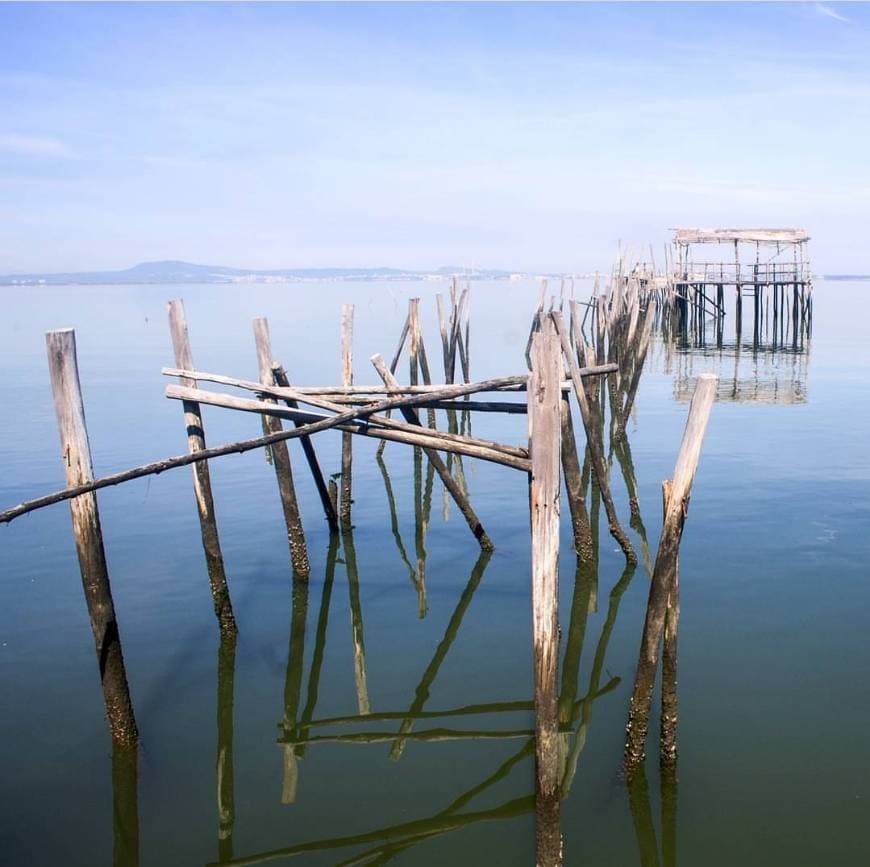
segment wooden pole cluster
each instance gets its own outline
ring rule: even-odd
[[[614,532],[631,560],[634,554],[616,518],[601,443],[602,433],[587,396],[601,392],[582,381],[621,370],[617,361],[604,362],[595,351],[578,352],[572,307],[572,329],[567,332],[561,313],[537,314],[530,350],[531,374],[471,382],[467,288],[460,293],[454,282],[449,316],[438,303],[446,384],[434,386],[421,330],[418,300],[412,298],[398,351],[389,368],[378,354],[372,358],[381,386],[355,386],[352,369],[352,306],[342,309],[342,385],[293,387],[273,353],[268,323],[263,317],[253,321],[259,380],[248,381],[195,370],[182,301],[169,302],[168,312],[176,366],[163,371],[181,381],[165,390],[168,398],[181,400],[187,429],[188,453],[96,480],[90,470],[68,475],[68,489],[0,513],[1,522],[61,499],[70,499],[74,519],[82,502],[93,503],[91,530],[99,531],[94,490],[180,466],[191,464],[203,544],[216,614],[221,630],[218,777],[219,846],[223,857],[232,857],[233,795],[232,756],[232,674],[236,627],[222,555],[207,460],[269,445],[287,530],[294,575],[294,615],[290,656],[296,658],[305,635],[299,612],[307,609],[308,554],[287,441],[299,438],[330,529],[340,528],[351,597],[355,677],[360,715],[370,713],[358,576],[351,524],[351,436],[359,435],[408,444],[428,462],[426,483],[416,472],[417,528],[417,567],[413,570],[419,593],[421,613],[425,613],[424,546],[434,475],[438,476],[486,555],[494,545],[471,505],[459,457],[475,457],[528,472],[532,539],[532,573],[538,864],[561,864],[559,802],[565,766],[561,749],[565,726],[574,722],[574,701],[563,720],[557,695],[559,510],[561,471],[564,467],[577,546],[587,563],[597,562],[596,542],[584,500],[590,472],[594,473]],[[210,405],[259,414],[263,418],[264,436],[211,448],[206,443],[201,405]],[[527,412],[529,424],[528,448],[472,437],[469,424],[456,424],[457,410],[467,419],[473,411]],[[292,734],[296,744],[285,751],[284,800],[293,800],[306,718],[300,711],[302,686],[293,663],[285,692],[285,731]],[[98,615],[108,664],[104,687],[126,682],[120,650],[116,629],[110,591],[103,553],[104,592],[110,603],[91,615],[96,637]],[[330,428],[342,431],[341,489],[325,480],[313,444],[313,434]],[[586,467],[581,470],[568,397],[572,389],[577,397],[588,439]],[[526,404],[470,400],[481,391],[525,392]],[[401,385],[393,373],[406,341],[409,355],[409,385]],[[423,708],[413,705],[394,744],[398,756],[410,730],[409,721]],[[227,385],[253,393],[250,398],[204,389],[200,382]],[[124,717],[116,696],[106,693],[111,725]],[[117,738],[135,738],[135,722],[127,693],[129,717]],[[448,430],[438,430],[436,410],[447,410]],[[388,417],[393,408],[401,411],[404,421]],[[588,610],[594,584],[586,581]],[[426,425],[420,418],[420,409],[427,409]],[[293,422],[292,429],[284,430],[283,419]]]

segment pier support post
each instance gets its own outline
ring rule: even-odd
[[[717,391],[718,377],[712,374],[703,374],[698,377],[677,461],[660,538],[654,571],[650,589],[636,675],[627,724],[624,761],[626,774],[629,780],[643,763],[651,703],[660,646],[670,597],[674,591],[679,547],[693,481],[710,412]]]
[[[558,732],[557,677],[559,640],[558,627],[558,587],[560,498],[561,382],[562,365],[559,341],[552,318],[543,315],[532,342],[532,367],[527,391],[529,439],[531,462],[530,493],[532,568],[533,639],[536,723],[536,862],[539,867],[556,867],[562,863],[562,844],[559,823],[560,742]]]
[[[118,747],[134,747],[139,737],[129,691],[102,537],[96,493],[90,492],[70,500],[70,509],[84,593],[95,642],[106,712],[113,741]],[[47,332],[46,341],[50,376],[60,438],[61,451],[68,486],[73,487],[93,480],[93,472],[77,363],[75,333],[71,328]]]
[[[192,465],[194,488],[199,513],[203,546],[205,554],[215,612],[222,631],[235,633],[237,629],[232,608],[218,533],[208,464],[205,460]],[[168,303],[169,324],[177,369],[195,370],[193,361],[183,303],[179,298]],[[188,449],[191,454],[206,449],[203,423],[199,404],[192,401],[183,401],[183,408],[188,437]],[[182,386],[195,388],[197,381],[184,377],[179,377]]]
[[[310,572],[309,556],[296,495],[288,444],[285,440],[271,444],[272,460],[276,475],[280,497],[288,535],[294,574],[301,579],[307,579]],[[253,325],[260,379],[264,385],[271,386],[276,384],[272,369],[273,361],[268,323],[265,318],[254,318]],[[268,434],[280,433],[283,429],[283,424],[280,418],[272,416],[263,416],[264,433]],[[265,402],[278,403],[272,398],[266,397]]]

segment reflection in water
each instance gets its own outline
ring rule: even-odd
[[[284,712],[282,727],[285,732],[295,732],[301,699],[301,690],[309,585],[307,580],[302,580],[293,575],[292,608],[287,666],[284,691]],[[298,779],[298,759],[300,754],[296,745],[284,745],[284,767],[281,803],[288,804],[295,802]]]
[[[339,742],[347,749],[363,749],[366,744],[390,743],[389,758],[398,762],[410,741],[472,743],[520,739],[522,744],[483,778],[433,814],[373,830],[304,842],[236,858],[230,844],[219,849],[221,864],[256,864],[308,853],[347,850],[336,865],[378,865],[407,857],[414,846],[474,824],[544,812],[554,816],[554,833],[558,839],[558,811],[536,800],[533,792],[535,741],[532,726],[491,725],[491,718],[534,711],[530,697],[435,710],[427,707],[433,686],[456,639],[492,555],[484,550],[476,561],[440,639],[406,709],[372,710],[368,696],[359,575],[353,531],[349,526],[330,540],[304,710],[300,714],[308,595],[308,584],[295,583],[280,743],[285,756],[284,802],[296,798],[298,762],[306,749],[325,749],[324,745]],[[620,677],[611,677],[602,686],[608,647],[622,599],[636,572],[629,563],[610,591],[606,614],[596,641],[585,691],[581,694],[581,664],[591,613],[597,610],[601,494],[591,469],[588,446],[579,479],[582,490],[574,505],[582,511],[576,522],[590,533],[587,543],[579,545],[558,697],[560,800],[569,796],[588,737],[594,702],[619,687]],[[317,719],[315,713],[339,545],[347,572],[358,714]],[[607,411],[610,407],[609,444],[610,463],[617,462],[628,495],[630,526],[640,540],[645,568],[652,569],[626,421],[630,412],[646,354],[624,371],[615,387],[601,388],[590,382],[590,403],[594,410],[594,435],[604,452]],[[399,557],[417,590],[421,617],[425,612],[426,541],[435,476],[430,463],[424,476],[422,452],[416,449],[413,458],[415,565],[401,537],[395,496],[385,460],[378,454],[378,464],[388,499],[391,529]],[[626,791],[643,865],[661,863],[646,778],[637,776]],[[676,761],[662,767],[661,852],[664,865],[675,865],[676,815]],[[513,775],[511,797],[500,800],[489,791]],[[455,479],[463,478],[460,460],[450,461]],[[522,767],[528,781],[523,783],[513,770]],[[228,730],[232,733],[230,689]],[[478,802],[486,792],[489,804]],[[473,723],[487,719],[486,728]],[[462,717],[468,724],[449,722]]]
[[[368,692],[362,613],[359,590],[360,582],[352,527],[347,526],[343,529],[341,534],[348,585],[351,616],[354,663],[354,673],[358,705],[360,714],[367,714],[370,708]]]
[[[234,730],[234,681],[235,669],[236,635],[222,636],[218,652],[217,753],[216,769],[217,783],[218,831],[218,850],[220,859],[230,859],[233,855],[233,831],[235,815],[234,788],[233,738]]]
[[[697,374],[713,370],[720,376],[718,399],[732,402],[770,404],[801,404],[807,402],[807,381],[812,335],[811,319],[802,318],[790,319],[788,304],[781,316],[782,307],[766,304],[759,307],[756,327],[744,332],[737,318],[733,327],[733,337],[725,338],[728,314],[710,317],[716,339],[708,341],[704,327],[707,317],[699,317],[700,326],[694,330],[682,329],[669,317],[663,315],[658,323],[662,339],[663,364],[665,371],[674,375],[674,399],[684,403],[691,399]]]
[[[112,757],[113,823],[113,867],[138,867],[139,861],[138,775],[138,747],[124,747],[113,742]],[[219,852],[221,859],[225,857],[224,852]]]
[[[431,687],[446,656],[455,639],[464,616],[478,587],[491,556],[491,552],[482,551],[472,570],[469,580],[451,617],[444,635],[422,676],[406,719],[402,723],[399,729],[399,734],[390,752],[390,758],[395,761],[401,757],[405,743],[405,739],[413,724],[414,716],[422,711],[429,697]]]
[[[642,765],[631,778],[628,784],[629,804],[642,867],[659,867],[658,847],[649,794],[649,789],[645,770]]]
[[[321,671],[325,652],[327,627],[339,545],[339,537],[337,533],[331,533],[327,554],[325,574],[321,598],[321,602],[315,634],[315,644],[309,674],[306,703],[302,713],[298,729],[301,739],[305,737],[312,719],[318,698]],[[304,745],[299,748],[298,754],[300,758],[304,753]]]

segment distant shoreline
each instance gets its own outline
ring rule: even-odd
[[[309,268],[261,270],[202,265],[174,260],[141,263],[125,270],[11,274],[0,275],[0,286],[12,287],[63,286],[185,285],[197,284],[218,285],[234,285],[341,282],[441,282],[452,279],[518,282],[539,279],[561,279],[569,276],[573,279],[593,279],[595,272],[569,274],[515,271],[447,266],[431,270],[380,267],[372,268]],[[870,274],[824,274],[815,279],[824,281],[870,281]]]

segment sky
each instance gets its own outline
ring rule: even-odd
[[[0,4],[0,273],[112,269],[161,258],[252,268],[477,266],[517,270],[581,272],[608,267],[618,246],[660,251],[673,226],[797,226],[809,229],[816,272],[870,272],[870,4],[765,3],[414,4]]]

